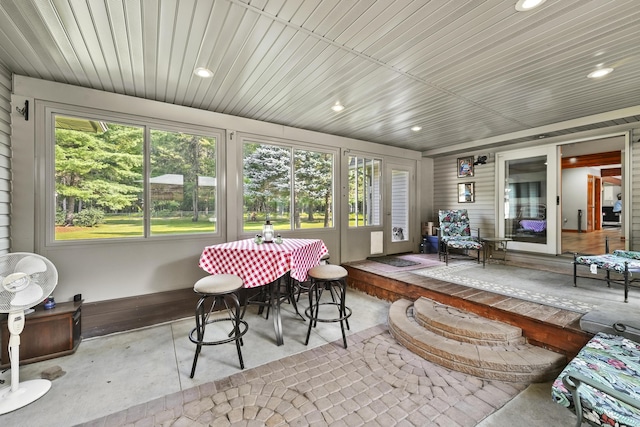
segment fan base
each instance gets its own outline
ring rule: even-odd
[[[49,380],[37,379],[19,383],[18,391],[12,392],[10,386],[0,389],[0,415],[10,412],[23,407],[35,401],[48,392],[51,387],[51,383]]]

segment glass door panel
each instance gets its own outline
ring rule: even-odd
[[[505,236],[515,241],[546,244],[547,240],[547,227],[546,216],[547,196],[546,192],[547,186],[547,162],[546,156],[538,156],[533,158],[508,160],[505,161],[505,189],[504,194]]]
[[[386,254],[412,252],[414,248],[414,240],[411,233],[415,234],[412,226],[415,222],[415,201],[411,194],[415,194],[415,181],[413,177],[415,174],[413,165],[409,165],[391,164],[387,163],[385,168],[386,194],[385,202],[386,220],[384,225],[385,237],[385,250]]]
[[[539,147],[533,149],[521,150],[498,154],[497,159],[499,182],[498,194],[502,195],[499,206],[498,234],[502,237],[510,238],[514,241],[508,244],[512,249],[556,254],[556,199],[557,165],[554,147]]]

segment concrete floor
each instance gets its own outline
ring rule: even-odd
[[[90,421],[127,408],[238,373],[239,367],[235,346],[231,344],[213,347],[204,347],[199,359],[195,379],[189,377],[195,346],[186,338],[194,324],[193,318],[138,330],[83,341],[75,354],[20,367],[20,381],[39,378],[42,371],[53,366],[59,366],[66,373],[53,381],[51,390],[40,399],[23,408],[0,416],[0,426],[69,426]],[[272,321],[258,316],[256,307],[250,307],[245,318],[249,323],[249,331],[245,337],[243,352],[246,370],[340,339],[340,328],[332,324],[321,325],[313,331],[309,346],[304,345],[307,323],[296,317],[290,306],[285,304],[283,314],[285,345],[276,347]],[[527,388],[502,408],[481,422],[480,426],[514,426],[573,425],[575,418],[569,411],[552,402],[550,395],[550,384],[536,384]],[[389,303],[350,289],[347,303],[353,310],[350,335],[380,324],[386,325]],[[10,371],[5,371],[0,376],[7,386],[10,382]]]

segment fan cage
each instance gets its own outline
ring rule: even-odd
[[[58,276],[55,266],[46,258],[40,255],[31,253],[12,253],[0,256],[0,313],[6,313],[20,311],[34,306],[40,303],[50,296],[57,284]],[[11,302],[15,295],[15,293],[5,290],[1,283],[4,278],[11,274],[16,272],[16,266],[18,262],[30,256],[43,261],[47,269],[42,272],[37,272],[30,275],[31,282],[31,286],[39,286],[43,291],[41,300],[22,305],[11,305]]]

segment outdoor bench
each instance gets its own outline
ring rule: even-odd
[[[628,290],[631,279],[633,273],[640,273],[640,252],[636,251],[615,250],[612,254],[608,254],[608,240],[606,243],[606,253],[602,255],[597,255],[591,256],[574,254],[573,269],[573,277],[574,287],[577,287],[577,267],[581,265],[589,267],[592,273],[596,273],[598,268],[606,271],[606,275],[605,279],[601,279],[593,277],[599,280],[605,280],[610,288],[611,282],[624,284],[624,302],[628,302]],[[610,272],[620,273],[624,277],[622,281],[611,279]]]

